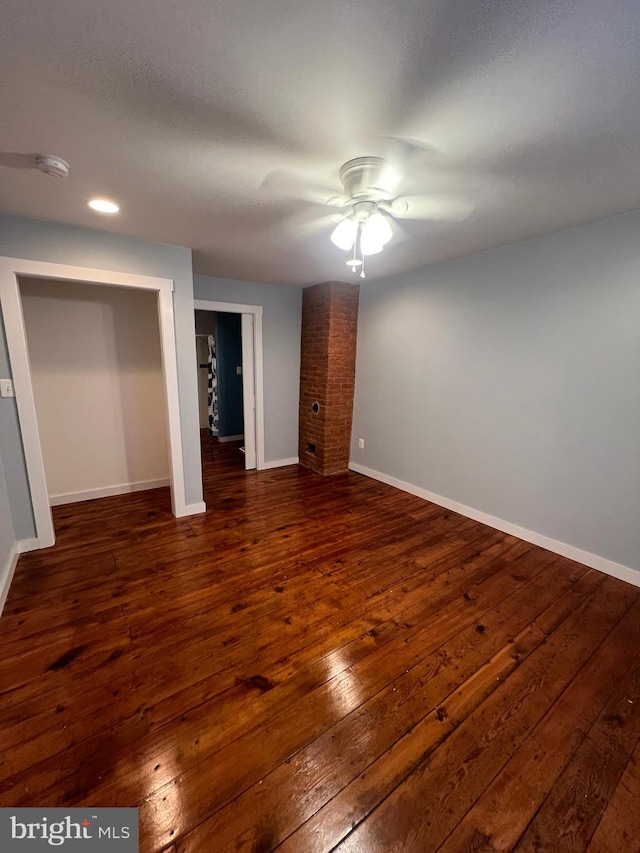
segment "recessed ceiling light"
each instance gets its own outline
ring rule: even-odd
[[[93,198],[88,203],[89,207],[98,212],[108,214],[114,214],[119,212],[120,208],[118,204],[110,200],[102,198]]]

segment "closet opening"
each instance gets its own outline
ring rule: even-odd
[[[49,506],[57,506],[155,488],[170,486],[169,443],[161,346],[156,293],[148,290],[101,285],[87,287],[83,282],[18,277],[33,391]]]
[[[206,508],[204,502],[187,504],[185,498],[185,475],[182,457],[182,429],[180,415],[172,279],[26,259],[2,257],[0,261],[0,297],[15,399],[15,403],[28,486],[26,498],[31,504],[34,534],[24,534],[19,544],[21,552],[49,547],[55,543],[54,528],[42,450],[39,421],[37,415],[20,285],[21,280],[41,279],[50,281],[52,287],[68,283],[88,288],[104,286],[108,289],[146,291],[151,293],[155,306],[155,327],[159,332],[162,370],[162,392],[156,408],[158,413],[157,424],[163,423],[168,456],[168,474],[172,514],[178,517],[204,512]],[[62,492],[67,498],[71,492]]]

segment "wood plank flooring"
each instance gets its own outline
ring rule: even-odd
[[[0,806],[138,805],[143,853],[285,852],[290,853],[432,853],[519,851],[640,852],[640,590],[354,473],[325,479],[299,467],[244,473],[237,443],[223,445],[203,436],[206,515],[174,520],[166,489],[55,508],[56,547],[21,557],[0,627]]]

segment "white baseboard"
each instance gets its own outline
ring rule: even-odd
[[[29,538],[15,542],[8,555],[3,566],[0,569],[0,616],[2,614],[13,578],[20,554],[35,550],[43,546],[37,538]]]
[[[263,470],[294,465],[299,463],[299,457],[297,456],[295,457],[288,458],[277,460],[269,461],[265,461],[259,470]]]
[[[53,495],[49,497],[50,506],[56,506],[130,493],[145,490],[165,487],[170,485],[169,479],[164,478],[160,479],[150,480],[112,486],[104,488],[94,489],[65,494]]]
[[[224,437],[218,435],[218,439],[220,443],[235,441],[244,439],[244,434],[239,435],[224,436]]]
[[[199,514],[205,513],[207,508],[206,503],[203,501],[197,503],[185,505],[179,509],[176,509],[175,513],[175,517],[179,518]]]
[[[0,569],[0,616],[1,616],[8,594],[20,553],[19,542],[14,544]]]
[[[47,547],[52,547],[48,544],[43,544],[41,540],[35,537],[33,538],[19,540],[16,544],[20,554]]]
[[[594,554],[511,523],[429,491],[351,461],[349,467],[354,471],[419,497],[528,542],[629,583],[640,588],[640,571],[612,561]]]

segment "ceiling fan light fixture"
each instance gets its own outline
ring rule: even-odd
[[[333,231],[330,238],[333,243],[339,248],[345,251],[349,251],[353,248],[356,238],[358,228],[358,224],[354,219],[349,216],[342,220]]]
[[[363,265],[362,260],[363,256],[378,254],[393,236],[388,217],[379,212],[376,201],[362,200],[354,203],[352,213],[338,224],[331,235],[332,242],[341,249],[345,251],[354,251],[353,259],[345,263],[354,270],[358,267]]]

